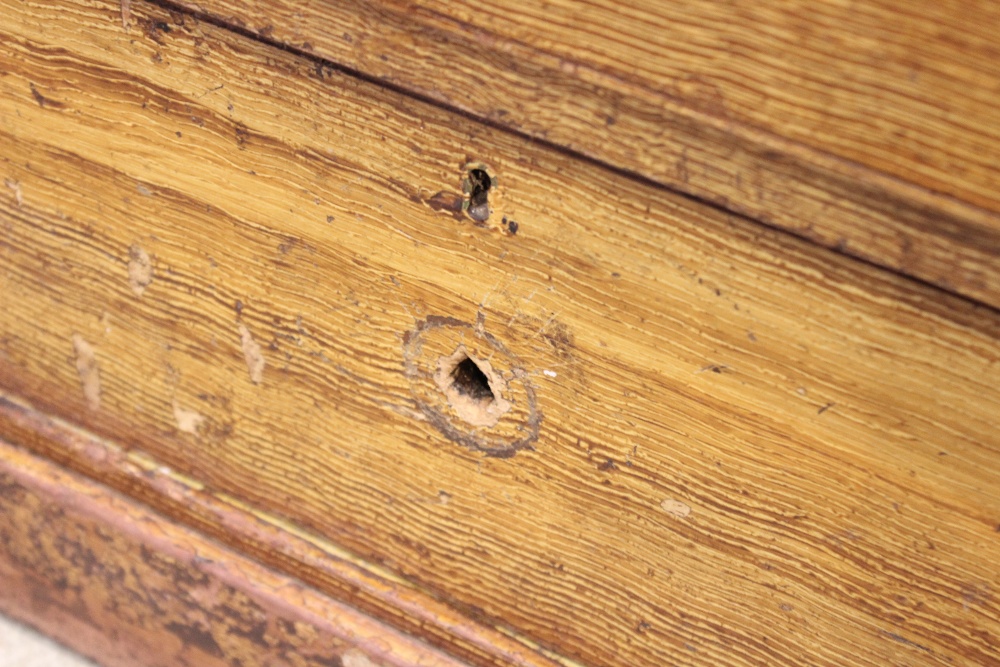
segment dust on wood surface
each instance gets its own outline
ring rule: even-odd
[[[1000,506],[995,382],[1000,324],[996,314],[494,129],[178,14],[133,4],[135,30],[123,32],[117,5],[0,3],[0,116],[2,178],[20,184],[1,198],[0,384],[7,391],[135,449],[213,490],[242,499],[398,573],[483,623],[500,625],[586,664],[934,664],[997,661]],[[434,370],[461,345],[504,377],[511,407],[491,429],[462,422],[433,381]],[[487,194],[494,213],[480,226],[460,209],[467,164],[482,161],[498,182]],[[89,411],[70,346],[75,333],[90,343],[100,369],[101,407]],[[155,259],[155,278],[137,299],[126,268],[136,243]],[[250,333],[266,363],[256,384],[241,327]],[[489,400],[474,370],[467,366],[465,393]],[[204,418],[195,426],[175,405]]]
[[[1000,174],[994,158],[1000,151],[1000,77],[994,46],[1000,8],[978,0],[852,3],[794,0],[775,3],[619,1],[463,3],[454,0],[305,2],[290,0],[181,0],[179,4],[305,53],[326,58],[380,80],[624,169],[842,251],[1000,308]]]

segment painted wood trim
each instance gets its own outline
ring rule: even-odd
[[[463,667],[461,663],[390,627],[206,538],[97,483],[0,441],[0,611],[27,623],[107,667],[157,666],[161,665],[210,667],[288,664],[334,667]]]
[[[385,570],[365,561],[324,540],[303,533],[279,517],[254,510],[238,500],[210,490],[138,452],[132,452],[0,395],[0,477],[34,495],[39,504],[54,507],[56,515],[72,511],[84,534],[120,533],[130,554],[141,562],[148,551],[173,559],[180,570],[198,574],[172,577],[178,593],[192,594],[194,603],[186,602],[193,614],[199,593],[184,587],[194,580],[230,585],[244,595],[259,595],[261,611],[274,621],[310,622],[320,634],[336,630],[352,641],[335,640],[325,655],[332,657],[354,646],[363,654],[373,643],[387,665],[458,667],[462,665],[508,665],[516,667],[571,667],[574,663],[546,653],[536,646],[461,615]],[[30,549],[1,532],[10,581],[19,578],[19,584],[0,592],[2,612],[40,628],[45,633],[91,657],[111,656],[98,661],[111,667],[126,666],[139,654],[134,643],[148,641],[137,629],[118,628],[123,619],[107,615],[105,625],[81,624],[80,601],[58,584],[60,577],[32,578],[30,573],[41,571],[30,559]],[[4,494],[0,519],[4,531],[27,531],[48,541],[65,532],[46,518],[16,512],[16,505]],[[128,592],[108,588],[113,582],[92,578],[90,582],[107,599]],[[63,566],[83,576],[87,562],[63,562]],[[85,476],[93,476],[127,492],[127,496]],[[294,654],[303,659],[316,649],[297,647]],[[44,452],[52,459],[40,457],[10,442]],[[171,595],[169,582],[156,582],[165,595]],[[186,657],[179,653],[170,665],[185,665]],[[157,632],[173,634],[164,622]],[[446,658],[447,653],[462,656],[462,661]],[[311,615],[327,620],[316,626]],[[45,604],[24,604],[39,597]],[[294,579],[280,572],[295,572]]]

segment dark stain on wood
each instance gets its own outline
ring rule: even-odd
[[[434,211],[443,211],[451,213],[457,220],[463,220],[462,211],[464,198],[459,194],[450,192],[440,191],[425,201]]]
[[[209,631],[190,624],[183,624],[175,622],[165,623],[164,628],[176,636],[187,645],[195,647],[206,653],[215,657],[222,658],[224,655],[222,650]]]
[[[65,107],[63,103],[44,96],[39,91],[33,82],[29,84],[32,95],[41,108],[46,108],[61,109]]]
[[[159,44],[163,44],[163,36],[171,32],[172,28],[165,21],[157,20],[140,20],[140,24],[146,37]]]

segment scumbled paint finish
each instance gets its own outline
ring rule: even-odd
[[[284,576],[278,574],[169,521],[103,487],[0,441],[0,581],[0,611],[39,629],[82,654],[95,658],[108,667],[169,665],[207,667],[283,664],[322,667],[341,667],[347,663],[389,666],[458,667],[462,664]]]
[[[565,659],[557,659],[529,642],[473,620],[445,604],[414,589],[374,565],[359,560],[329,543],[293,534],[282,521],[259,511],[237,506],[194,481],[175,477],[170,470],[144,454],[125,452],[115,444],[39,412],[0,394],[0,453],[6,452],[5,440],[30,449],[69,466],[144,501],[171,519],[160,519],[163,525],[207,521],[199,527],[212,539],[234,547],[265,566],[290,574],[298,580],[360,608],[400,630],[407,636],[419,638],[417,646],[425,650],[428,645],[457,656],[469,664],[520,667],[566,667]],[[89,630],[95,641],[108,643],[106,634],[88,624],[77,632],[65,631],[81,642]],[[400,645],[392,644],[403,657],[396,665],[419,664],[420,654],[412,658]],[[440,665],[439,654],[431,651],[429,667]],[[447,505],[451,495],[441,492],[439,502]],[[53,620],[45,627],[63,629],[61,624]],[[5,598],[0,594],[0,613],[4,613]]]

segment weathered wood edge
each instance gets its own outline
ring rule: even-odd
[[[934,191],[848,159],[751,127],[687,107],[656,91],[634,90],[628,96],[607,79],[579,64],[564,67],[528,44],[508,44],[495,35],[483,36],[456,23],[451,31],[422,23],[418,14],[381,7],[359,10],[351,25],[317,28],[298,15],[269,9],[274,15],[258,16],[246,5],[220,0],[149,0],[156,4],[330,64],[413,96],[470,115],[487,124],[519,134],[783,230],[820,245],[1000,309],[1000,215],[954,197]],[[393,57],[375,62],[341,40],[341,33],[354,35],[351,42],[384,43],[390,38],[413,47],[392,49]],[[491,104],[496,95],[469,95],[473,82],[500,81],[511,77],[525,80],[522,87],[498,84],[510,102],[501,109]],[[600,120],[600,132],[579,134],[576,124],[548,124],[552,108],[583,115],[580,122]],[[455,61],[452,69],[435,66],[441,61]],[[743,185],[752,176],[754,195]]]
[[[307,623],[319,631],[343,638],[346,648],[371,654],[389,666],[456,667],[463,664],[551,667],[576,664],[542,650],[530,641],[468,619],[389,573],[357,559],[330,544],[295,531],[277,518],[251,511],[236,500],[213,494],[140,453],[130,452],[0,395],[0,490],[7,487],[8,478],[37,495],[47,505],[74,511],[77,521],[97,532],[119,532],[139,549],[149,549],[175,560],[184,571],[232,587],[258,601],[271,619]],[[127,643],[139,636],[115,625],[93,626],[57,581],[28,581],[34,565],[12,563],[6,530],[10,529],[10,513],[0,511],[0,572],[4,581],[17,582],[0,590],[0,611],[25,622],[86,655],[107,657],[100,661],[109,667],[135,664]],[[338,592],[351,607],[307,587],[311,585]],[[53,532],[43,519],[37,526],[16,526],[17,530]],[[43,460],[18,448],[43,454],[59,463]],[[121,496],[118,491],[139,499],[153,510]],[[175,523],[176,517],[200,531]],[[298,581],[277,572],[294,572]],[[79,473],[101,480],[97,482],[79,477]],[[162,517],[156,511],[167,513],[173,520]],[[94,577],[92,585],[104,585]],[[85,564],[78,564],[84,577]]]

